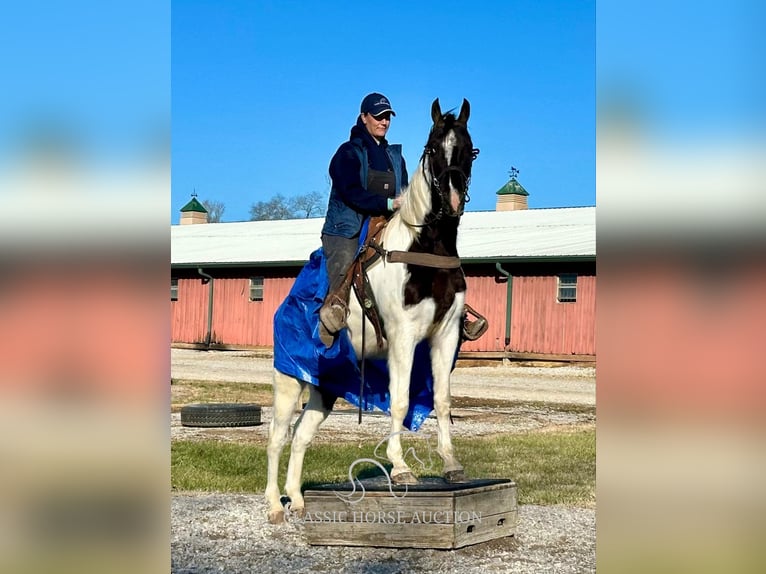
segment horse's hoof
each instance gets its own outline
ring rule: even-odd
[[[285,523],[285,514],[284,510],[275,511],[269,512],[268,516],[268,520],[270,524],[276,525]]]
[[[399,474],[391,476],[392,482],[397,485],[414,485],[418,484],[418,480],[415,476],[411,471],[406,471]]]
[[[300,520],[302,520],[305,516],[305,508],[301,507],[302,508],[290,508],[290,513],[291,517],[295,517]]]
[[[466,482],[469,480],[464,471],[461,469],[459,470],[448,471],[444,473],[444,480],[449,483],[459,483]]]

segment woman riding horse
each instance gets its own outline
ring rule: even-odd
[[[346,273],[358,250],[360,234],[365,217],[389,214],[400,207],[399,192],[408,184],[408,175],[400,144],[389,144],[385,137],[390,127],[392,116],[396,115],[388,99],[380,93],[369,93],[361,102],[360,113],[347,141],[340,146],[331,160],[329,170],[332,186],[321,238],[330,285],[327,297],[320,311],[320,337],[327,347],[331,346],[337,333],[346,327],[351,282]],[[475,341],[487,328],[486,320],[480,316],[476,321],[464,320],[464,338]]]
[[[304,511],[301,478],[304,455],[317,429],[330,413],[338,394],[322,386],[322,376],[343,342],[355,357],[387,357],[388,374],[387,391],[391,422],[386,455],[392,466],[390,477],[396,484],[416,484],[417,479],[405,461],[400,440],[405,420],[411,420],[410,386],[421,382],[416,361],[424,361],[429,368],[431,404],[436,413],[438,442],[436,450],[444,462],[443,475],[448,482],[465,481],[463,469],[454,454],[450,433],[450,378],[461,336],[465,310],[466,283],[457,250],[458,226],[467,200],[472,164],[477,153],[467,129],[470,107],[465,99],[458,115],[442,114],[438,99],[433,103],[431,112],[433,123],[425,149],[412,180],[399,197],[400,206],[383,229],[377,247],[381,255],[366,271],[381,321],[386,327],[382,346],[372,337],[364,338],[366,319],[357,298],[350,299],[346,337],[333,343],[332,349],[326,349],[317,336],[316,315],[312,313],[320,258],[314,254],[304,270],[308,279],[299,278],[275,317],[274,407],[267,450],[268,460],[267,497],[270,523],[284,522],[285,514],[278,485],[279,455],[287,441],[291,421],[303,389],[309,387],[309,400],[295,426],[285,488],[292,512],[301,515]],[[300,350],[305,361],[299,364],[291,344],[309,346]],[[287,313],[294,307],[308,312],[307,316]],[[417,353],[423,342],[429,349],[425,355]],[[318,346],[314,346],[312,337],[317,337]]]

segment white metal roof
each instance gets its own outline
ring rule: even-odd
[[[463,260],[490,260],[520,258],[565,258],[596,257],[595,207],[577,207],[508,211],[466,212],[461,220],[458,239],[458,252]],[[171,225],[171,265],[226,265],[303,264],[314,250],[321,246],[320,234],[324,218],[311,219],[182,225]]]

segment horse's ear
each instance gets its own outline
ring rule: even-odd
[[[442,113],[440,107],[439,100],[437,97],[432,104],[431,112],[433,123],[436,124],[442,120]]]
[[[466,125],[470,115],[470,105],[467,99],[464,98],[459,115],[455,123],[459,123],[463,125]]]

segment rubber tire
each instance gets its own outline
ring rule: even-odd
[[[237,427],[256,426],[261,424],[261,407],[255,404],[247,403],[212,403],[208,404],[195,404],[187,405],[181,408],[181,425],[189,427]]]

